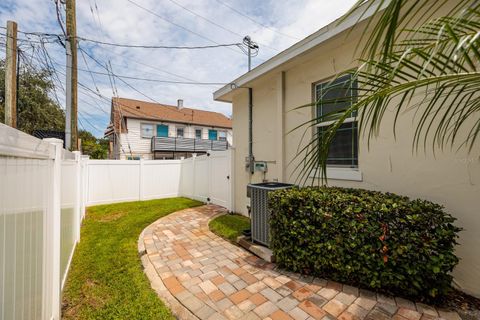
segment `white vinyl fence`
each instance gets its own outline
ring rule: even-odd
[[[4,125],[0,123],[0,319],[60,319],[60,297],[72,255],[79,238],[80,222],[84,215],[85,185],[82,178],[85,174],[85,159],[81,158],[79,153],[73,153],[63,150],[62,141],[54,139],[40,140]]]
[[[232,210],[231,151],[211,152],[207,155],[181,160],[151,160],[147,161],[91,160],[77,152],[70,152],[62,149],[62,141],[55,139],[41,140],[6,126],[0,123],[0,320],[21,319],[60,320],[61,292],[65,282],[74,250],[80,238],[80,227],[87,205],[183,196],[220,205]]]
[[[231,150],[226,151],[210,152],[206,155],[180,160],[89,160],[87,178],[88,182],[87,199],[87,205],[93,205],[119,202],[165,198],[182,196],[223,206],[231,210],[231,158]]]

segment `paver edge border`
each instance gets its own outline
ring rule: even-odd
[[[144,237],[152,228],[152,227],[162,219],[177,213],[191,208],[176,211],[166,215],[156,220],[149,225],[140,233],[137,245],[138,254],[139,254],[145,274],[150,282],[152,288],[161,300],[170,310],[175,318],[188,320],[198,320],[200,319],[196,316],[176,298],[174,297],[166,287],[149,258],[144,243]],[[228,214],[227,212],[219,212],[208,219],[207,225],[214,219],[220,216]],[[194,207],[192,208],[197,208],[202,206]]]

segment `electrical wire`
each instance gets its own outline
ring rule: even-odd
[[[164,21],[184,30],[197,36],[203,39],[216,44],[217,45],[221,44],[217,42],[216,41],[211,39],[185,27],[181,25],[171,21],[158,14],[152,10],[145,7],[139,4],[132,0],[125,0],[127,1],[141,9],[159,18]],[[243,55],[241,51],[238,51],[230,47],[224,47],[242,55]]]
[[[128,79],[145,81],[163,83],[171,84],[194,85],[203,85],[212,86],[225,85],[229,83],[221,82],[205,82],[183,81],[178,81],[147,78],[135,77],[131,76],[121,75],[115,74],[115,77],[121,79]],[[78,49],[84,53],[93,60],[99,65],[103,68],[105,68],[102,63],[101,63],[89,53],[85,50],[79,46]],[[94,74],[105,75],[109,75],[109,73],[92,71],[81,69],[77,69],[80,71],[90,72]]]
[[[160,45],[150,45],[128,44],[124,44],[112,42],[98,40],[80,36],[77,36],[76,39],[82,41],[94,43],[101,45],[129,48],[156,49],[170,49],[189,50],[208,49],[228,47],[237,47],[242,46],[242,43],[230,43],[222,44],[206,38],[205,39],[215,43],[215,45],[193,46],[182,46]],[[29,35],[48,38],[50,43],[58,42],[60,38],[65,41],[66,36],[60,34],[37,32],[27,32],[18,30],[18,33],[21,33],[25,35]],[[17,41],[22,41],[35,42],[40,43],[40,41],[36,41],[28,39],[22,39],[17,37]],[[7,35],[1,32],[0,35],[8,37]],[[7,29],[4,27],[0,26],[1,29]]]
[[[277,30],[262,23],[261,23],[247,15],[231,6],[222,1],[218,0],[216,0],[218,3],[228,8],[239,15],[244,17],[258,25],[262,27],[270,30],[285,37],[287,37],[291,39],[299,41],[300,39],[296,37],[283,33]]]
[[[240,37],[242,38],[245,36],[238,33],[237,32],[223,26],[210,19],[203,16],[195,12],[187,7],[182,5],[176,1],[174,0],[168,0],[177,6],[190,13],[197,17],[202,19],[217,27],[230,33]],[[262,46],[278,52],[281,51],[278,49],[262,43],[260,43]]]
[[[53,0],[55,4],[56,8],[56,13],[57,21],[61,29],[64,36],[68,35],[67,34],[63,24],[62,17],[60,10],[59,1],[61,0]]]
[[[129,48],[153,49],[173,49],[186,50],[205,49],[209,49],[225,47],[231,47],[235,46],[237,47],[242,46],[242,43],[216,44],[218,45],[193,46],[175,46],[153,45],[144,45],[124,44],[102,41],[90,39],[83,37],[77,37],[78,40],[89,42],[102,45],[118,47]]]

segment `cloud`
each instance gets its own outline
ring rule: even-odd
[[[128,0],[77,0],[77,30],[79,36],[115,43],[171,45],[209,45],[217,43],[232,43],[241,42],[244,35],[250,35],[260,46],[259,56],[253,59],[254,67],[339,17],[349,9],[356,0],[344,0],[330,1],[324,0],[284,1],[268,0],[264,1],[248,0],[132,0],[136,5]],[[201,50],[151,50],[101,46],[81,41],[80,46],[87,54],[79,54],[78,63],[80,69],[106,73],[105,66],[109,61],[115,74],[172,81],[221,82],[227,83],[244,73],[247,68],[247,57],[236,47]],[[212,101],[212,93],[220,86],[209,86],[170,84],[124,79],[125,83],[116,79],[115,84],[120,96],[175,105],[177,99],[184,99],[185,106],[216,111],[231,115],[231,105]],[[94,74],[94,81],[88,72],[79,71],[79,108],[82,125],[96,135],[101,136],[109,121],[110,101],[112,94],[111,79],[107,76]],[[6,20],[17,20],[20,30],[60,33],[53,1],[7,0],[0,3],[0,25],[6,25]],[[65,52],[61,45],[54,43],[46,46],[57,68],[60,80],[64,82],[65,66]],[[181,5],[222,27],[217,26],[180,7]],[[232,7],[259,23],[254,22],[230,9],[222,3]],[[64,102],[64,93],[59,88],[58,97]],[[96,93],[97,89],[106,98],[100,98]],[[88,55],[94,57],[100,64],[92,60]]]

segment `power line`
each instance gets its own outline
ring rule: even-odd
[[[216,44],[218,45],[221,43],[215,42],[217,41],[211,39],[185,27],[181,25],[171,21],[165,18],[148,8],[144,7],[137,3],[132,0],[127,0],[127,1],[141,9],[159,18],[164,21],[184,30],[197,36],[201,38]],[[231,50],[239,54],[244,54],[240,51],[234,50],[233,48],[227,47],[226,48]]]
[[[254,19],[240,11],[222,1],[218,0],[216,0],[217,2],[233,11],[239,15],[243,16],[244,17],[258,25],[270,30],[283,36],[291,39],[298,40],[302,40],[298,38],[281,32],[262,23]]]
[[[43,49],[36,52],[37,58],[32,55],[32,59],[35,59],[44,68],[51,74],[54,75],[53,79],[58,81],[59,84],[63,91],[65,91],[59,78],[57,72],[58,72],[64,76],[66,75],[60,71],[56,70],[53,66],[55,64],[60,65],[51,58],[48,52],[44,46],[41,48]],[[99,97],[109,102],[110,102],[110,99],[91,89],[87,86],[79,82],[79,86],[83,89],[94,94]],[[89,125],[93,127],[97,130],[101,132],[102,130],[98,128],[89,121],[82,113],[86,113],[85,111],[79,112],[79,116],[80,114],[85,122],[86,121]],[[83,102],[95,107],[107,115],[110,114],[98,106],[93,104],[87,103],[85,100],[81,99]],[[81,126],[85,129],[85,128],[80,117],[78,119]],[[114,129],[114,133],[117,138],[119,137],[119,133]],[[123,153],[127,154],[122,146],[120,146]],[[86,95],[92,98],[99,99],[94,96]],[[61,108],[61,106],[57,97],[57,102]],[[55,95],[56,97],[56,90],[54,90]],[[34,67],[30,63],[30,67]],[[58,87],[54,85],[54,89]],[[43,57],[39,54],[42,53]],[[92,117],[91,115],[88,116]]]
[[[102,45],[118,47],[130,48],[151,49],[170,49],[187,50],[210,49],[226,47],[241,47],[243,43],[231,43],[221,44],[207,38],[204,38],[210,41],[215,43],[215,45],[193,46],[181,46],[159,45],[148,45],[126,44],[104,41],[77,36],[77,40],[85,41]],[[49,38],[50,42],[58,42],[60,38],[65,41],[66,40],[66,36],[59,34],[46,33],[38,32],[23,32],[25,31],[17,31],[25,35],[30,35]],[[36,42],[34,40],[28,39],[17,39],[20,41]],[[6,34],[0,33],[3,36],[7,36]],[[5,27],[0,27],[0,28],[5,29]],[[38,40],[37,43],[41,43]]]
[[[145,78],[130,76],[115,74],[115,77],[121,79],[127,79],[143,81],[162,83],[172,84],[191,85],[203,85],[212,86],[225,85],[229,83],[213,82],[195,82],[181,81],[165,80],[157,79]],[[78,68],[79,71],[85,72],[89,72],[95,74],[107,76],[110,74],[105,72],[91,71],[87,70]]]
[[[204,49],[208,49],[225,47],[242,46],[242,43],[216,44],[218,45],[195,46],[176,46],[154,45],[144,45],[122,44],[102,41],[90,39],[82,37],[77,37],[78,41],[79,40],[90,42],[102,45],[118,47],[130,48],[153,49],[172,49],[187,50]]]
[[[182,5],[176,1],[174,0],[169,0],[169,1],[188,12],[216,26],[221,29],[238,36],[242,38],[245,36],[243,35],[242,35],[238,33],[237,32],[223,26],[195,12],[187,7]],[[270,49],[279,52],[277,51],[281,51],[278,49],[265,44],[259,43],[260,44],[265,47],[270,48]]]
[[[210,85],[214,86],[221,85],[225,85],[228,83],[220,82],[201,82],[185,81],[181,81],[165,80],[159,79],[145,78],[129,76],[114,74],[114,76],[120,79],[128,79],[145,81],[163,83],[174,84],[197,85]],[[85,50],[79,46],[79,50],[84,53],[88,56],[103,68],[106,68],[100,62],[89,53]],[[83,69],[78,69],[79,71],[90,72],[94,74],[104,75],[107,76],[111,74],[109,73],[92,71]]]
[[[125,75],[120,75],[116,74],[116,77],[126,79],[137,80],[142,81],[162,83],[170,84],[191,85],[200,85],[213,86],[224,85],[229,84],[224,82],[212,82],[188,81],[183,81],[167,80],[151,78],[147,78],[137,77]],[[91,71],[84,57],[84,53],[88,54],[85,50],[81,50],[81,53],[86,66],[87,70],[79,68],[76,70],[102,75],[108,75],[108,73],[93,71]],[[152,66],[139,62],[133,61],[135,62],[151,68],[157,70],[173,75],[180,78],[189,79],[184,77]],[[24,41],[26,41],[34,43],[38,43],[42,44],[42,48],[44,52],[48,55],[48,53],[44,47],[44,43],[50,43],[52,42],[38,41],[34,41],[25,39]],[[95,81],[92,77],[92,80],[97,88]],[[55,63],[55,64],[63,66],[63,64]],[[94,40],[88,40],[94,42]]]

